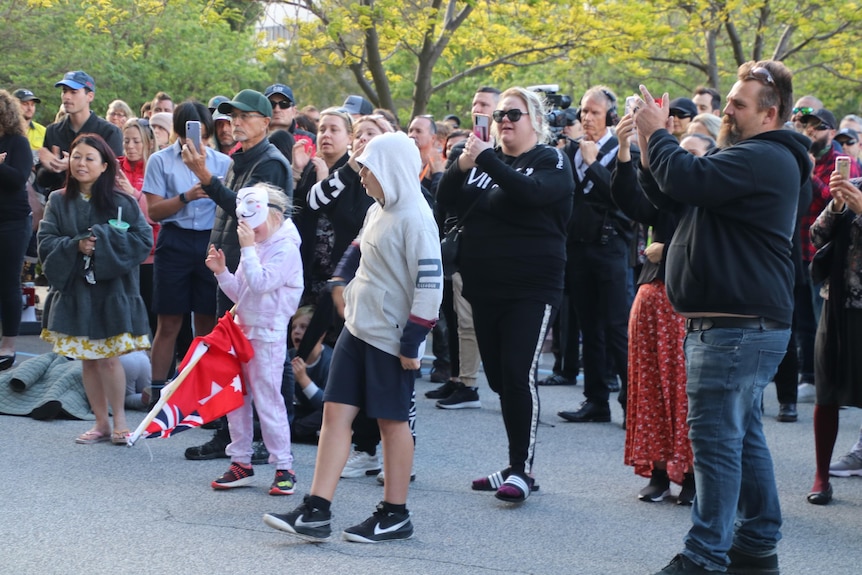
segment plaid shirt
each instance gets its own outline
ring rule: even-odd
[[[816,160],[811,180],[812,184],[812,200],[807,213],[801,217],[800,234],[800,243],[803,261],[810,262],[817,250],[811,242],[810,229],[818,216],[832,199],[829,189],[829,180],[835,167],[835,157],[846,156],[834,141],[832,147],[822,156]],[[850,162],[850,178],[862,177],[862,171],[858,162]]]

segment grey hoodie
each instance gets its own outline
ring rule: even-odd
[[[351,334],[372,346],[392,355],[413,358],[421,357],[420,348],[427,334],[436,322],[441,301],[443,280],[438,229],[432,213],[421,191],[419,176],[421,161],[416,145],[404,133],[383,134],[371,140],[357,161],[368,168],[376,177],[383,189],[384,201],[375,203],[368,209],[363,226],[354,242],[360,249],[361,259],[355,276],[345,290],[345,326]]]

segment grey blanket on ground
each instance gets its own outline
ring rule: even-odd
[[[41,420],[65,417],[87,420],[94,420],[83,386],[81,362],[70,360],[54,353],[47,353],[26,360],[15,367],[0,373],[0,414],[26,416]]]

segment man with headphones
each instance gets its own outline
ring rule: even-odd
[[[614,379],[608,364],[613,365],[621,380],[619,400],[625,412],[627,373],[627,324],[630,306],[629,244],[632,238],[631,223],[616,206],[610,195],[611,176],[615,163],[618,141],[610,128],[618,121],[616,96],[608,87],[596,86],[588,89],[581,100],[579,117],[584,133],[583,139],[566,145],[566,156],[572,160],[576,187],[573,202],[573,213],[568,230],[566,288],[571,310],[568,325],[580,325],[583,347],[584,393],[586,398],[576,410],[558,412],[560,417],[571,422],[609,422],[610,418],[608,379]],[[578,333],[571,333],[566,339],[569,357],[577,357]]]

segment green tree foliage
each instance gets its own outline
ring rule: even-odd
[[[239,25],[241,12],[220,0],[0,0],[0,15],[5,20],[0,49],[7,57],[0,61],[0,84],[14,88],[25,86],[35,91],[43,100],[39,113],[39,120],[50,121],[59,105],[59,91],[52,86],[67,70],[84,69],[96,79],[97,89],[94,110],[103,115],[111,99],[124,99],[134,110],[160,90],[168,92],[177,102],[191,96],[204,101],[216,93],[231,95],[243,87],[263,87],[267,80],[260,61],[271,58],[271,50],[259,47],[252,29]]]

